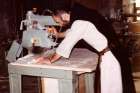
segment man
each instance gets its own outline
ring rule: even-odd
[[[56,50],[56,53],[50,60],[46,59],[47,61],[44,62],[51,63],[52,63],[58,60],[61,56],[67,58],[69,58],[70,54],[72,50],[72,49],[77,42],[82,39],[86,41],[90,46],[94,48],[100,53],[102,52],[103,53],[101,57],[100,55],[100,61],[98,67],[99,68],[101,68],[101,77],[97,78],[102,81],[100,81],[101,86],[98,87],[100,87],[99,90],[95,91],[95,93],[99,92],[97,93],[122,93],[122,84],[121,71],[120,66],[117,60],[112,53],[108,48],[108,44],[107,40],[104,35],[101,34],[97,29],[94,24],[93,25],[90,21],[82,20],[75,20],[72,24],[70,28],[65,32],[59,33],[54,29],[55,35],[55,36],[60,37],[65,37],[63,41],[61,43]],[[70,20],[70,15],[64,11],[57,11],[56,14],[53,15],[54,20],[58,23],[61,25],[59,26],[64,26],[68,24]],[[115,72],[115,78],[112,78],[112,76]],[[41,59],[40,61],[42,61]]]
[[[77,42],[82,39],[86,41],[89,45],[96,49],[99,53],[104,52],[104,55],[102,55],[98,65],[100,66],[101,72],[101,78],[100,76],[101,84],[101,89],[97,89],[99,88],[97,86],[95,93],[135,93],[134,85],[133,83],[130,66],[129,61],[126,57],[127,53],[123,51],[125,50],[124,49],[119,42],[114,30],[108,21],[106,20],[96,11],[84,8],[79,5],[74,5],[77,7],[74,7],[70,14],[64,11],[57,11],[53,16],[54,20],[60,24],[62,26],[66,25],[69,23],[71,27],[66,32],[58,33],[55,31],[54,31],[56,36],[59,37],[65,37],[64,39],[56,50],[56,54],[49,60],[48,59],[48,63],[52,63],[59,59],[62,56],[68,58],[72,49]],[[110,47],[111,49],[111,51],[105,51],[107,50],[106,46]],[[119,59],[120,65],[119,66],[117,59],[118,61]],[[122,75],[122,80],[121,77],[121,73]],[[120,66],[121,64],[121,68],[120,70]],[[122,86],[122,82],[123,80],[123,84]],[[70,20],[70,24],[69,22]],[[108,39],[108,43],[107,41]],[[113,51],[113,55],[112,53]],[[115,58],[114,56],[115,54]],[[123,90],[122,88],[123,86]]]

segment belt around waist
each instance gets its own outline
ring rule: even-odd
[[[105,55],[103,54],[107,52],[110,51],[110,48],[108,47],[105,48],[101,51],[99,52],[99,56]]]

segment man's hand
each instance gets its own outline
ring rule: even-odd
[[[64,38],[65,36],[65,32],[58,32],[56,28],[54,27],[49,27],[48,30],[48,32],[52,34],[54,37],[59,38]]]
[[[48,32],[52,34],[53,36],[57,37],[58,36],[58,32],[55,27],[48,27]]]
[[[46,57],[40,57],[36,59],[38,65],[39,64],[51,64],[50,59]]]
[[[51,64],[55,62],[59,59],[60,59],[61,56],[55,53],[53,56],[49,57],[43,57],[43,56],[35,59],[38,64]]]
[[[60,55],[56,53],[50,58],[51,63],[55,62],[61,58],[61,55]]]

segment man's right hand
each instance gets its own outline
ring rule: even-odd
[[[57,37],[58,36],[58,32],[55,27],[49,27],[48,30],[48,32],[52,34],[53,36]]]
[[[40,57],[36,59],[35,59],[37,64],[51,64],[50,59],[46,57]]]

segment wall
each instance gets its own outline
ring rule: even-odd
[[[15,31],[15,17],[14,12],[14,8],[13,4],[14,6],[14,1],[12,0],[1,0],[0,11],[0,40],[4,41],[5,40],[8,38],[12,37]]]
[[[101,14],[105,16],[109,16],[112,8],[113,9],[116,11],[119,9],[121,9],[122,5],[122,0],[76,0],[77,2],[82,4],[83,5],[92,9],[97,9],[100,13],[101,11]]]
[[[89,8],[93,9],[97,9],[98,7],[97,0],[75,0],[75,2],[77,2]]]
[[[134,10],[133,2],[132,4],[131,0],[123,0],[122,6],[123,4],[123,9],[124,13],[131,14],[129,13],[133,13],[133,8]]]

